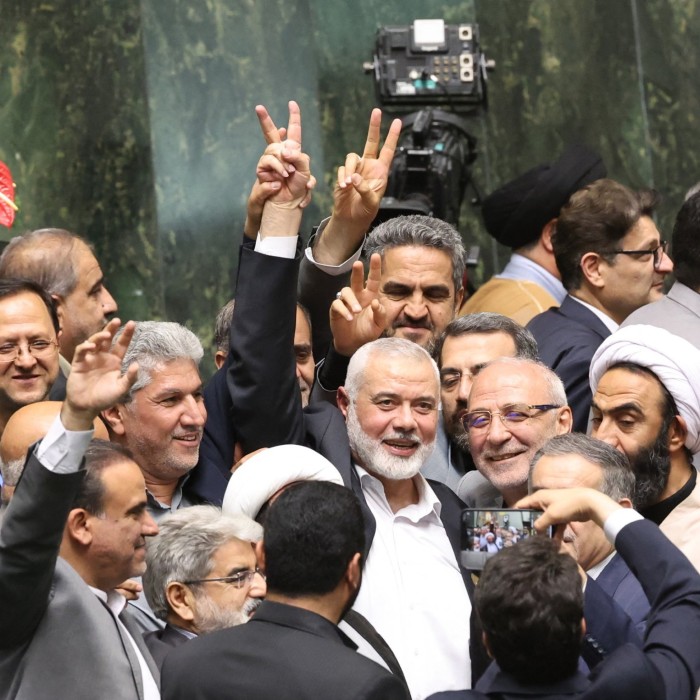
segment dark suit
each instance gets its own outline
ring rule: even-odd
[[[654,601],[650,615],[643,651],[631,645],[625,645],[614,652],[587,677],[578,673],[559,683],[525,686],[508,674],[500,672],[477,690],[437,693],[429,700],[474,700],[497,697],[503,700],[522,698],[547,698],[552,700],[575,697],[585,700],[694,700],[700,681],[700,577],[689,562],[650,521],[643,520],[624,526],[616,540],[616,548],[642,585],[649,600]]]
[[[315,613],[295,607],[266,601],[258,609],[251,622],[204,636],[174,650],[167,656],[163,668],[163,700],[213,700],[220,699],[273,700],[395,700],[405,700],[410,696],[402,682],[380,666],[357,653],[352,642],[329,621]]]
[[[169,624],[167,624],[164,628],[160,630],[143,633],[144,640],[153,658],[159,669],[161,669],[166,655],[175,648],[187,642],[191,639]]]
[[[142,676],[135,653],[112,615],[73,568],[58,556],[65,520],[85,472],[56,474],[43,467],[32,452],[0,528],[0,693],[2,697],[20,700],[47,700],[51,699],[92,700],[103,698],[111,700],[141,700],[143,696]],[[157,682],[159,674],[139,633],[131,623],[127,613],[121,613],[120,618],[137,644]]]
[[[568,295],[559,308],[552,308],[536,316],[526,325],[537,341],[540,359],[557,373],[564,384],[568,402],[572,410],[574,422],[573,431],[586,433],[592,396],[589,383],[589,369],[593,355],[605,338],[610,335],[610,331],[595,314]]]

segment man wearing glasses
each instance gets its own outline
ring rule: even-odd
[[[13,413],[23,406],[45,400],[59,372],[58,340],[59,330],[58,318],[51,297],[40,287],[32,282],[8,278],[0,281],[0,435],[4,430],[7,422]]]
[[[167,623],[163,630],[146,633],[143,637],[159,667],[170,650],[198,636],[248,622],[266,593],[265,581],[258,569],[252,543],[262,539],[262,526],[244,515],[224,515],[215,506],[193,506],[164,517],[159,527],[159,533],[149,544],[147,555],[147,574],[144,578],[144,590],[150,606],[156,616]]]
[[[479,472],[501,495],[494,501],[492,490],[473,472],[468,473],[458,487],[458,495],[471,507],[485,508],[496,507],[513,507],[516,502],[527,495],[529,467],[534,455],[553,436],[571,432],[572,416],[561,381],[551,370],[537,361],[512,358],[501,358],[486,365],[475,377],[469,399],[469,411],[462,416],[462,422],[467,435],[472,456]]]
[[[658,200],[654,191],[644,190],[635,192],[612,180],[602,178],[574,194],[561,211],[553,241],[555,259],[568,295],[558,309],[553,308],[535,317],[527,326],[537,341],[541,359],[558,374],[564,383],[569,404],[573,412],[575,432],[586,432],[591,399],[588,371],[592,357],[599,345],[635,310],[662,297],[665,275],[674,269],[651,215]]]

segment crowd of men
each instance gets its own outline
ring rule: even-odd
[[[332,212],[305,246],[298,233],[315,181],[302,145],[300,108],[291,101],[287,129],[279,130],[264,107],[255,108],[266,144],[250,195],[234,298],[216,318],[216,372],[205,387],[198,371],[204,348],[194,334],[180,324],[147,320],[122,324],[92,248],[81,237],[61,229],[40,229],[12,239],[0,257],[0,697],[15,700],[56,698],[133,700],[391,698],[695,698],[700,684],[700,493],[695,462],[700,451],[700,192],[690,193],[677,215],[670,249],[652,219],[658,195],[609,180],[600,157],[585,146],[571,146],[558,160],[532,169],[485,198],[482,211],[489,234],[514,250],[505,269],[465,299],[465,248],[454,226],[429,216],[400,216],[373,227],[401,128],[393,121],[380,149],[381,112],[373,110],[363,153],[350,153],[338,171]],[[466,507],[497,511],[522,508],[544,511],[533,526],[541,535],[515,538],[505,525],[472,541],[462,523]],[[482,572],[471,571],[464,551],[475,548],[488,557]],[[666,275],[674,271],[675,283],[665,295]]]

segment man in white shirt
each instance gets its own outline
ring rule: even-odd
[[[126,600],[113,589],[128,577],[141,575],[145,569],[145,538],[157,534],[157,526],[148,512],[143,475],[127,450],[103,441],[90,444],[95,416],[119,399],[136,380],[136,365],[122,375],[121,363],[135,326],[129,322],[119,340],[110,347],[120,321],[115,320],[76,349],[67,386],[67,396],[58,418],[42,441],[32,450],[0,529],[0,676],[0,685],[9,697],[20,699],[55,697],[155,700],[159,698],[158,673],[142,640],[124,611]]]

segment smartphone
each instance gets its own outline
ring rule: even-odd
[[[510,547],[527,538],[538,534],[534,528],[534,522],[543,512],[539,510],[509,509],[463,509],[461,517],[461,555],[462,565],[469,570],[481,571],[486,561],[504,548]],[[554,528],[548,527],[544,535],[551,537]]]

